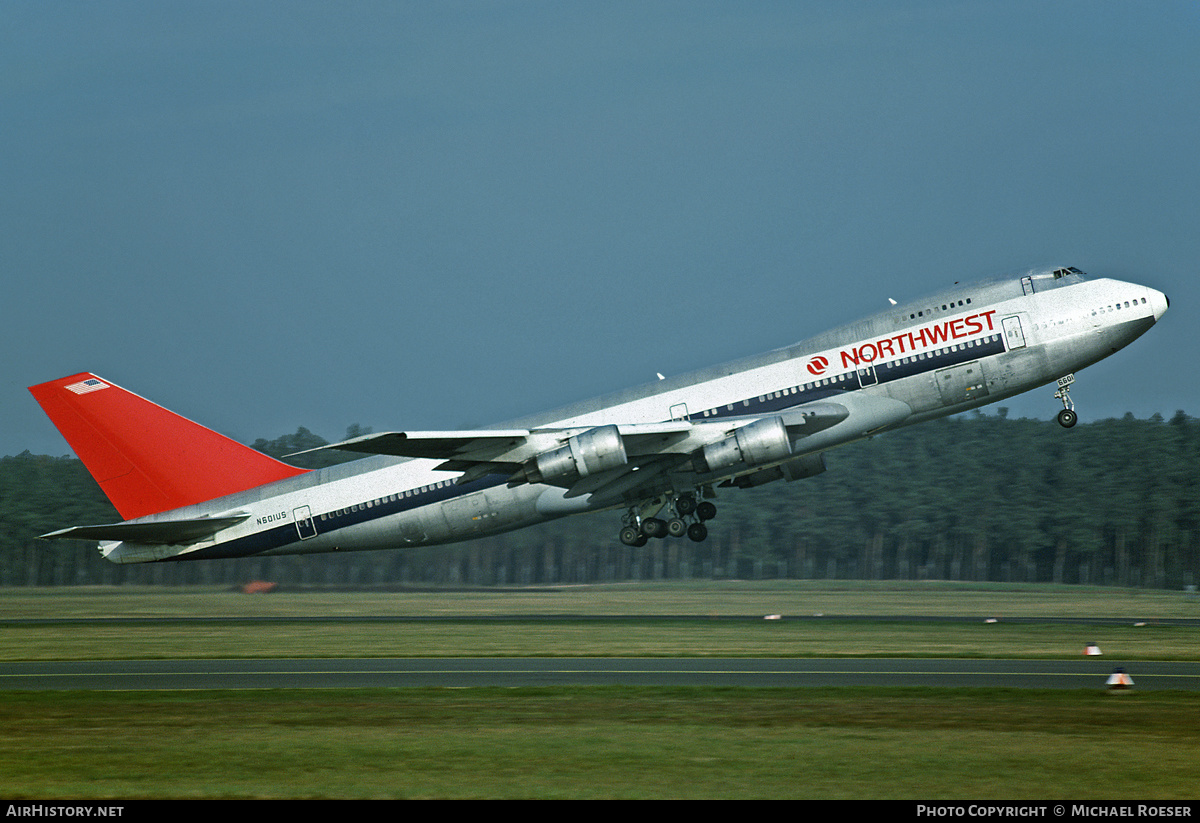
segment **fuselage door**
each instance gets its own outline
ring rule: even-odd
[[[681,403],[670,406],[670,420],[686,420],[688,417],[687,403]]]
[[[1026,296],[1034,294],[1035,290],[1034,288],[1033,277],[1027,276],[1022,278],[1021,282],[1023,293]]]
[[[293,514],[298,534],[301,540],[312,538],[317,534],[315,524],[308,506],[301,506],[294,509]]]
[[[1006,345],[1010,351],[1016,349],[1026,347],[1026,342],[1019,316],[1005,317],[1002,322]]]
[[[859,365],[856,372],[861,388],[873,386],[878,384],[878,377],[873,362],[867,362]]]

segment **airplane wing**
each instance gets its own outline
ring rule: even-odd
[[[598,428],[584,427],[507,430],[494,430],[411,432],[391,432],[367,435],[320,448],[407,457],[440,459],[455,463],[520,464],[540,453],[563,445],[569,438]],[[682,438],[694,429],[695,425],[684,421],[671,421],[666,423],[621,425],[616,427],[629,454],[655,453],[668,442]]]
[[[151,522],[126,522],[100,525],[72,527],[41,535],[41,539],[74,539],[110,541],[144,544],[188,544],[196,542],[247,519],[251,515],[243,513],[224,517],[209,517]]]
[[[321,447],[362,453],[442,460],[438,470],[460,472],[459,484],[495,474],[508,474],[510,487],[526,482],[556,485],[567,489],[567,498],[588,494],[608,498],[631,494],[641,486],[652,486],[655,477],[689,467],[710,479],[725,468],[743,461],[749,465],[784,461],[792,455],[791,443],[857,419],[863,422],[845,433],[850,440],[912,411],[907,406],[883,397],[871,406],[861,397],[842,403],[840,397],[805,404],[769,414],[721,418],[554,428],[391,432],[372,434]]]

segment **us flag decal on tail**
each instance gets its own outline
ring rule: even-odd
[[[68,385],[65,388],[76,394],[83,394],[102,389],[108,388],[110,386],[99,379],[92,378],[86,380]]]

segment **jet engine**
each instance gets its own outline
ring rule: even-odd
[[[721,484],[741,488],[751,488],[781,479],[789,482],[818,475],[827,470],[823,452],[794,458],[776,466],[741,475]]]
[[[565,446],[537,455],[524,469],[524,479],[531,483],[541,483],[569,477],[584,477],[627,464],[628,460],[622,438],[615,424],[595,428],[569,438]]]
[[[714,472],[740,464],[748,466],[758,466],[787,459],[793,453],[786,427],[781,417],[776,416],[758,420],[736,429],[732,435],[724,440],[705,446],[695,457],[697,470],[702,473]]]

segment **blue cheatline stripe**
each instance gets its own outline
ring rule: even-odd
[[[340,529],[428,506],[505,484],[508,476],[492,475],[457,486],[452,479],[415,490],[410,490],[313,516],[318,534],[327,534]],[[857,372],[851,372],[827,379],[829,384],[818,386],[818,380],[689,415],[686,419],[698,422],[716,419],[767,414],[861,389]],[[1002,336],[997,334],[979,340],[976,346],[965,343],[875,364],[876,386],[1006,352]],[[251,556],[302,542],[294,521],[221,544],[165,560],[237,558]]]
[[[458,486],[451,480],[416,489],[389,495],[369,501],[313,516],[317,534],[328,534],[337,530],[413,510],[505,484],[508,476],[492,475]],[[237,558],[251,556],[301,542],[294,520],[208,548],[189,553],[185,556],[166,558],[166,560]]]
[[[690,414],[686,419],[699,422],[707,420],[769,413],[859,390],[862,386],[857,371],[827,378],[824,386],[819,379],[761,396],[749,398]],[[874,363],[875,381],[868,380],[869,386],[885,384],[1005,352],[1005,344],[1000,333],[979,339],[973,346],[969,341],[932,351]]]

